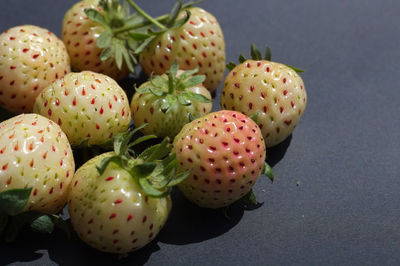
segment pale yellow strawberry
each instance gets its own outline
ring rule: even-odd
[[[70,63],[68,54],[62,41],[52,33],[46,29],[31,25],[23,25],[8,29],[0,35],[0,105],[6,109],[14,113],[31,112],[36,97],[41,91],[55,80],[62,77],[70,71]]]
[[[24,211],[33,210],[48,213],[56,213],[66,204],[68,188],[73,177],[75,168],[73,155],[70,145],[66,136],[58,125],[52,121],[38,114],[22,114],[0,123],[0,192],[11,189],[22,188],[33,188],[30,197]]]

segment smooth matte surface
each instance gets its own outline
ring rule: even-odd
[[[245,211],[235,204],[230,212],[231,220],[226,220],[219,212],[200,209],[185,201],[179,193],[174,193],[174,207],[169,221],[155,241],[145,248],[121,260],[112,255],[103,254],[90,248],[75,238],[69,242],[60,233],[50,236],[30,234],[11,245],[0,244],[0,264],[58,265],[141,265],[389,265],[400,264],[400,232],[399,228],[400,208],[400,92],[399,88],[400,36],[400,1],[396,0],[302,0],[234,0],[205,0],[200,6],[212,13],[218,18],[225,36],[228,61],[235,61],[240,51],[248,55],[249,45],[253,42],[261,47],[268,42],[272,49],[274,60],[307,69],[303,76],[308,94],[308,105],[303,117],[291,138],[278,147],[268,151],[269,162],[273,165],[276,181],[272,184],[265,178],[260,178],[255,187],[255,194],[264,205],[255,210]],[[59,35],[63,15],[75,1],[34,0],[0,0],[0,31],[19,24],[35,24],[49,29]],[[168,12],[174,1],[140,0],[138,4],[155,16]],[[218,110],[221,85],[215,98],[214,108]],[[133,85],[126,82],[128,90]],[[2,111],[2,119],[8,115]]]

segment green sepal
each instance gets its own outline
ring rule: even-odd
[[[173,7],[169,15],[169,19],[167,20],[166,25],[168,28],[172,27],[179,13],[182,8],[182,1],[180,0],[178,0]]]
[[[146,178],[153,172],[157,165],[155,162],[145,162],[143,163],[134,165],[130,170],[134,176],[140,179],[141,178]]]
[[[103,49],[99,57],[99,58],[101,61],[105,61],[109,59],[113,54],[113,49],[111,47],[107,47]]]
[[[191,113],[189,113],[189,122],[191,122],[195,120],[197,118]]]
[[[180,183],[187,178],[188,178],[192,171],[188,170],[180,173],[174,173],[173,177],[174,177],[168,184],[169,187],[175,186]]]
[[[67,239],[70,239],[71,237],[71,228],[65,220],[63,219],[58,215],[49,215],[55,227],[59,229],[64,232],[65,236],[66,234]]]
[[[257,125],[258,121],[258,116],[259,112],[257,111],[252,115],[250,116],[250,120],[251,118]]]
[[[191,105],[191,102],[186,99],[183,94],[178,94],[177,97],[178,102],[182,105],[184,106],[188,106]]]
[[[189,8],[195,5],[199,4],[203,2],[203,0],[199,0],[195,1],[190,1],[184,4],[183,4],[182,8],[184,9],[185,8]]]
[[[151,162],[162,158],[168,155],[171,150],[171,146],[169,143],[169,138],[164,138],[162,142],[153,146],[150,147],[143,151],[138,157],[138,159],[140,159],[146,162]]]
[[[267,176],[271,181],[272,183],[274,180],[274,175],[271,167],[265,162],[264,161],[264,166],[261,174],[263,174]]]
[[[270,47],[266,44],[264,56],[264,59],[268,61],[271,61],[272,55]]]
[[[253,210],[258,208],[264,204],[259,202],[258,202],[254,193],[253,189],[251,189],[246,195],[242,197],[241,201],[243,205],[246,210]]]
[[[195,76],[194,76],[190,78],[184,82],[184,86],[187,88],[193,87],[197,85],[202,84],[206,78],[205,75],[197,75]]]
[[[196,68],[189,70],[184,71],[178,78],[180,81],[184,81],[189,77],[195,74],[199,71],[199,69],[197,66]]]
[[[54,228],[54,224],[52,220],[48,215],[44,214],[36,218],[31,222],[30,226],[33,231],[41,233],[47,233],[49,234],[53,232]]]
[[[251,44],[250,54],[252,59],[255,60],[262,60],[262,56],[260,50],[254,45],[256,44]]]
[[[147,47],[147,46],[158,36],[155,35],[151,36],[143,41],[134,51],[135,54],[139,54],[143,52]]]
[[[98,10],[94,9],[85,9],[84,11],[85,13],[88,17],[91,20],[98,23],[107,28],[109,27],[109,20],[101,13]]]
[[[287,65],[286,63],[286,66],[292,69],[297,73],[302,73],[306,71],[304,70],[299,68],[293,67],[295,66]]]
[[[188,99],[195,101],[197,101],[203,103],[209,103],[213,101],[203,95],[187,91],[187,92],[184,93],[184,96]]]
[[[169,70],[170,75],[171,73],[172,78],[175,78],[177,75],[178,70],[179,66],[177,62],[178,61],[174,61]]]
[[[114,55],[116,64],[119,70],[120,69],[121,69],[123,61],[123,50],[126,49],[123,44],[122,44],[120,40],[115,39],[113,40],[114,52],[115,52]]]
[[[122,161],[120,156],[116,155],[114,156],[106,157],[101,161],[99,166],[96,166],[97,172],[98,170],[99,175],[102,175],[106,169],[108,165],[112,162],[116,164],[122,168]]]
[[[176,21],[175,22],[170,28],[171,29],[176,29],[181,27],[190,19],[191,13],[189,10],[185,10],[186,14],[187,15],[182,18]]]
[[[148,140],[157,138],[157,136],[155,135],[147,135],[140,137],[135,140],[128,145],[129,148],[139,144],[140,143],[144,142]]]
[[[238,59],[240,63],[242,63],[246,61],[248,59],[242,54],[240,54],[239,57],[239,59]]]
[[[112,42],[113,33],[112,33],[111,29],[106,29],[101,33],[96,42],[97,46],[102,49],[110,46]]]
[[[166,190],[161,190],[155,189],[149,181],[148,179],[144,178],[139,178],[138,181],[139,184],[145,193],[146,194],[153,197],[163,197],[167,196],[170,192],[170,188],[164,189]]]
[[[230,63],[226,64],[226,68],[230,71],[232,71],[236,66],[236,64],[232,62],[228,62]]]
[[[4,212],[8,215],[14,216],[23,211],[29,199],[32,189],[33,188],[25,188],[21,189],[11,189],[4,191],[0,193],[0,212]]]

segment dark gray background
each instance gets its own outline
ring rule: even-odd
[[[400,1],[396,0],[267,0],[206,0],[200,5],[218,18],[225,36],[228,60],[235,60],[240,52],[247,53],[251,41],[262,47],[267,41],[272,48],[274,61],[279,61],[306,69],[303,77],[308,93],[308,105],[303,117],[291,138],[278,147],[268,151],[269,161],[273,166],[276,179],[273,185],[265,178],[260,178],[255,187],[255,193],[264,205],[254,211],[245,211],[236,205],[230,210],[231,220],[226,220],[217,211],[202,210],[185,201],[179,193],[174,193],[174,206],[170,219],[156,240],[145,248],[120,261],[113,256],[97,252],[76,239],[68,241],[59,233],[49,236],[31,234],[10,245],[0,244],[0,264],[14,263],[76,265],[84,264],[213,265],[391,265],[400,263],[400,151],[400,92],[399,87],[400,65]],[[0,0],[0,31],[21,24],[34,24],[47,28],[60,36],[62,15],[72,6],[74,0],[55,1],[51,0]],[[138,4],[155,16],[168,12],[174,1],[140,0]],[[219,109],[220,86],[213,107]],[[8,115],[2,110],[2,119]]]

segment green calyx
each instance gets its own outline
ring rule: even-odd
[[[198,72],[198,68],[185,71],[178,75],[178,63],[175,61],[172,65],[166,76],[152,76],[148,85],[136,89],[136,92],[141,94],[150,93],[158,97],[161,97],[165,99],[161,107],[162,112],[166,112],[176,103],[186,106],[191,105],[192,101],[207,103],[211,102],[211,100],[203,95],[189,91],[188,89],[203,83],[205,79],[205,75],[193,75]]]
[[[111,162],[115,164],[119,167],[127,171],[142,189],[146,195],[154,197],[164,197],[168,195],[173,187],[189,176],[190,171],[178,172],[178,162],[175,154],[171,152],[172,145],[169,143],[169,139],[165,138],[161,143],[152,146],[144,150],[141,154],[137,155],[132,147],[147,140],[157,138],[153,135],[148,135],[140,137],[131,142],[132,137],[147,124],[145,124],[128,132],[117,134],[114,139],[114,149],[115,155],[103,159],[96,168],[101,176]]]
[[[21,189],[10,189],[0,193],[0,235],[8,242],[14,241],[23,228],[28,225],[35,232],[51,234],[56,226],[61,229],[66,233],[69,238],[70,234],[70,229],[64,220],[60,216],[51,214],[46,214],[36,211],[32,211],[22,212],[28,202],[32,189],[33,188],[25,188]]]
[[[152,17],[143,10],[132,0],[100,0],[98,7],[102,10],[90,8],[84,10],[89,19],[101,25],[105,28],[97,40],[97,45],[102,51],[99,58],[104,61],[110,58],[114,58],[117,66],[120,70],[124,63],[131,72],[134,72],[134,66],[138,64],[137,55],[141,53],[157,36],[173,28],[179,28],[189,20],[190,13],[187,9],[185,18],[177,20],[177,17],[180,11],[189,7],[199,2],[190,2],[183,5],[181,0],[176,3],[170,14],[163,15],[156,18]],[[131,13],[131,7],[137,12]]]
[[[271,57],[272,55],[270,47],[266,45],[264,54],[264,58],[262,55],[260,51],[256,46],[255,44],[251,44],[250,51],[250,55],[252,60],[264,60],[271,61]],[[305,71],[302,69],[297,68],[293,66],[289,65],[286,64],[286,66],[292,69],[298,73],[301,73]],[[243,54],[239,54],[238,60],[240,64],[246,61],[247,59]],[[226,66],[229,71],[236,67],[236,64],[232,62],[229,62]]]

